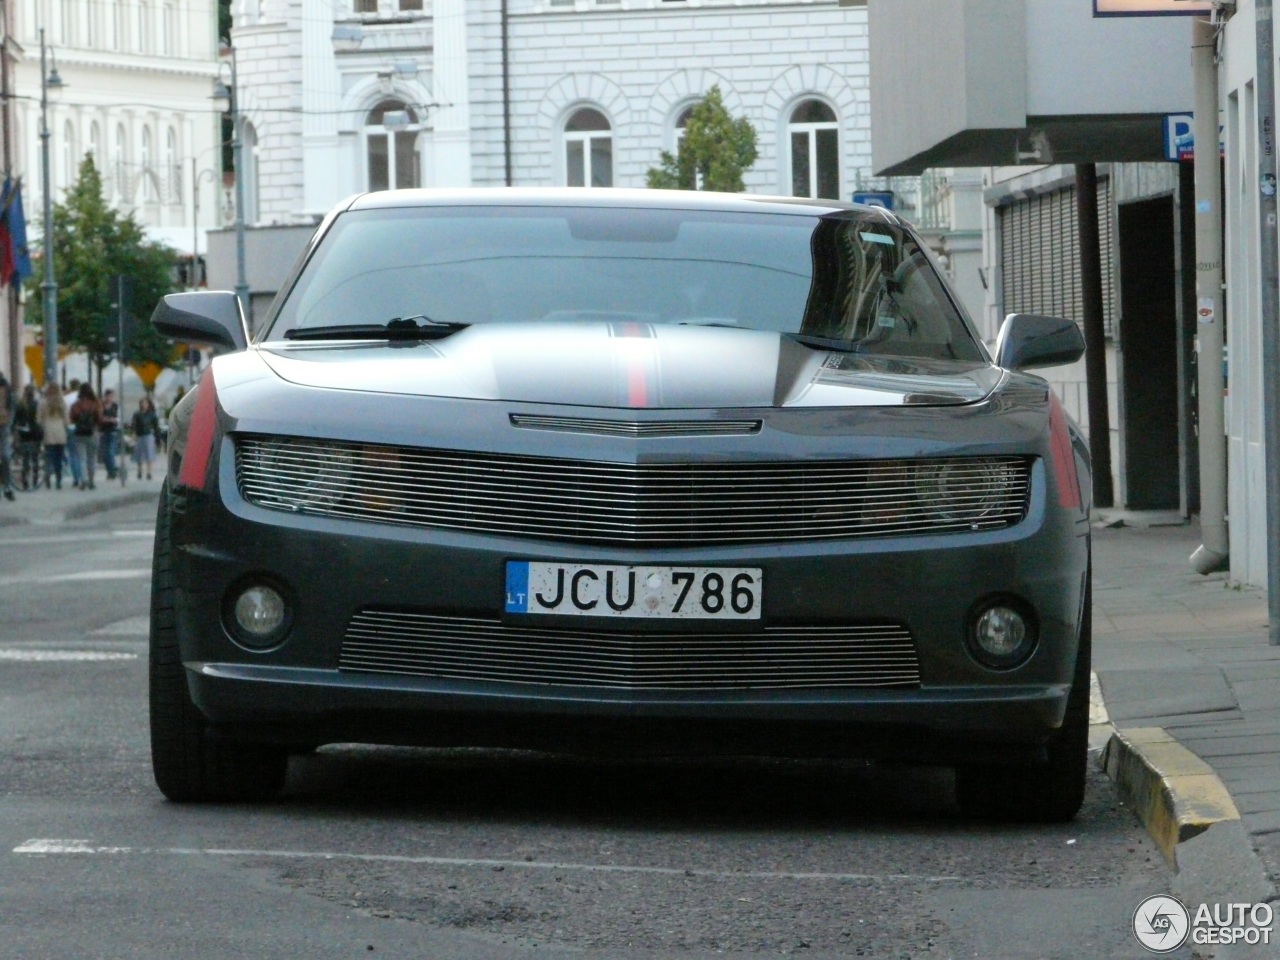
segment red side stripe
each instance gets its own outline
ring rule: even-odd
[[[1059,505],[1064,508],[1078,510],[1082,508],[1080,487],[1066,417],[1056,394],[1050,391],[1050,400],[1050,421],[1052,458],[1057,496]]]
[[[216,428],[217,410],[217,400],[212,367],[205,370],[197,389],[196,405],[190,424],[179,476],[179,485],[203,491],[206,485],[208,465],[211,457]]]

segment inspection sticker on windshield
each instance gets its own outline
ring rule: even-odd
[[[761,619],[762,569],[756,568],[641,566],[620,566],[597,564],[571,564],[531,561],[507,561],[506,570],[505,612],[516,614],[542,614],[626,618]]]

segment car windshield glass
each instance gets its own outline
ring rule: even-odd
[[[267,336],[278,339],[287,330],[385,323],[392,318],[425,315],[445,325],[500,321],[595,321],[729,326],[791,334],[813,346],[938,359],[982,360],[981,349],[915,236],[872,215],[849,211],[827,214],[584,207],[435,207],[357,210],[338,217],[278,311]]]

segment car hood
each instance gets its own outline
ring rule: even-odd
[[[303,386],[404,395],[627,408],[665,408],[950,405],[980,402],[998,386],[1004,372],[986,363],[856,355],[810,348],[778,333],[715,327],[634,323],[543,323],[532,324],[494,323],[471,326],[439,340],[420,342],[267,342],[256,347],[262,360],[283,380]]]

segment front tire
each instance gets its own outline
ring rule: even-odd
[[[277,747],[215,739],[206,719],[192,700],[179,650],[175,616],[169,505],[169,485],[166,479],[161,492],[154,549],[150,617],[149,661],[150,732],[153,772],[157,786],[169,800],[177,802],[207,802],[256,801],[274,798],[284,786],[288,753]]]
[[[1047,762],[1038,764],[1006,765],[966,765],[956,769],[956,790],[958,806],[965,815],[980,819],[1046,823],[1065,822],[1074,818],[1083,804],[1087,771],[1091,672],[1091,564],[1086,579],[1076,663],[1063,724],[1047,744]]]

